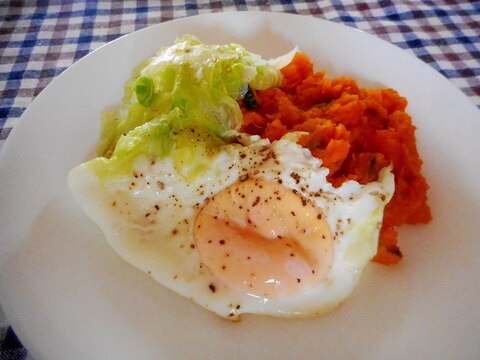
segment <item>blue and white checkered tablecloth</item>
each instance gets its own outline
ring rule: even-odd
[[[447,77],[471,99],[473,103],[480,107],[480,1],[430,0],[370,0],[364,1],[342,0],[322,1],[256,0],[230,0],[150,1],[146,0],[128,1],[99,1],[53,0],[49,1],[17,0],[2,0],[0,7],[0,149],[25,109],[38,94],[57,76],[69,66],[100,46],[123,35],[153,24],[193,15],[226,11],[265,11],[284,12],[311,15],[357,28],[384,39],[412,53]],[[0,359],[26,359],[30,358],[0,311]]]

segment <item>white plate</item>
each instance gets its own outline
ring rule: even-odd
[[[225,13],[186,18],[151,27],[122,38],[94,52],[67,70],[42,92],[25,112],[3,149],[0,162],[0,226],[1,232],[0,281],[1,299],[5,311],[20,339],[36,359],[187,359],[275,359],[288,358],[369,359],[443,358],[474,359],[480,354],[480,290],[478,282],[480,245],[480,191],[478,185],[480,174],[480,113],[460,91],[429,67],[403,51],[376,38],[340,25],[304,16],[251,12],[245,13]],[[208,43],[238,42],[267,57],[282,54],[297,45],[331,76],[342,74],[360,79],[361,84],[393,87],[410,100],[408,110],[417,126],[418,146],[425,163],[424,172],[431,185],[430,199],[434,220],[426,226],[402,227],[400,238],[405,257],[400,265],[392,267],[370,264],[353,296],[339,309],[325,317],[301,321],[247,316],[240,324],[225,321],[165,289],[120,259],[103,240],[100,232],[79,209],[66,187],[67,172],[90,155],[98,139],[100,111],[121,99],[123,85],[134,66],[161,46],[170,44],[176,36],[192,32]]]

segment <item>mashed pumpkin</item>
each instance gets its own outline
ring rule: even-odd
[[[392,163],[395,176],[395,192],[392,199],[385,209],[377,254],[373,260],[385,264],[394,264],[401,260],[402,255],[397,244],[397,227],[403,224],[427,223],[431,218],[431,212],[426,202],[428,185],[421,172],[422,161],[416,149],[415,128],[412,124],[411,118],[405,111],[407,100],[392,89],[367,89],[359,88],[355,80],[343,77],[332,79],[327,79],[324,72],[314,72],[312,63],[306,55],[297,53],[292,62],[281,70],[285,80],[280,87],[255,92],[256,106],[242,106],[243,118],[242,131],[268,138],[272,141],[280,138],[289,131],[302,131],[307,133],[299,138],[299,144],[311,150],[312,154],[322,160],[324,165],[330,169],[328,180],[338,187],[346,180],[355,180],[363,184],[376,180],[382,168]]]

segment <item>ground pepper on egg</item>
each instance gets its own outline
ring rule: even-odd
[[[395,176],[395,192],[392,199],[385,209],[377,253],[373,261],[385,264],[396,264],[401,260],[402,254],[397,243],[397,227],[403,224],[427,223],[432,217],[427,202],[428,185],[421,172],[422,162],[416,147],[415,128],[409,115],[405,111],[408,101],[392,89],[368,89],[360,88],[355,80],[343,77],[327,79],[324,72],[314,72],[312,63],[306,54],[297,53],[292,62],[281,70],[284,79],[281,86],[253,92],[256,101],[249,98],[248,104],[241,103],[243,118],[241,131],[267,138],[271,141],[278,140],[288,132],[297,131],[307,132],[299,138],[298,144],[311,150],[312,154],[323,160],[323,165],[330,170],[328,180],[337,187],[347,180],[355,180],[363,184],[377,180],[380,170],[392,162]]]

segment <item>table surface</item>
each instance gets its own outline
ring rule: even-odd
[[[56,77],[72,64],[100,46],[121,36],[154,24],[188,16],[223,11],[266,11],[296,13],[325,19],[357,28],[379,37],[408,51],[437,70],[465,93],[476,106],[480,107],[480,1],[396,1],[390,0],[370,1],[330,1],[244,0],[214,1],[210,0],[188,1],[77,1],[73,0],[33,1],[11,1],[0,2],[0,150],[23,112],[36,96]],[[0,359],[31,359],[0,310]]]

